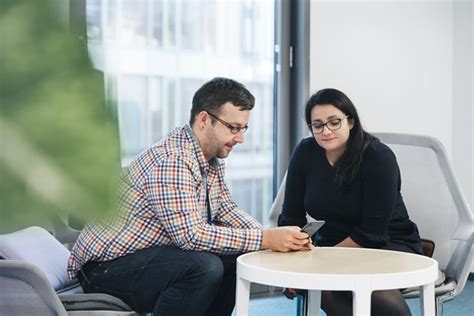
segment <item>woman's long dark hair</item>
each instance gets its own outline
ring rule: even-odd
[[[363,157],[366,147],[376,138],[364,130],[362,126],[356,109],[351,100],[341,91],[329,88],[320,90],[311,96],[307,102],[305,108],[305,117],[307,124],[311,124],[311,112],[313,108],[319,105],[325,105],[329,104],[334,106],[344,113],[353,124],[353,127],[350,131],[350,135],[348,140],[346,149],[342,156],[338,159],[335,165],[336,173],[335,181],[338,188],[342,191],[350,184],[354,181],[358,174],[361,167]]]

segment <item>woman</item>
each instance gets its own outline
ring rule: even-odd
[[[390,148],[368,133],[362,127],[356,110],[350,99],[343,93],[335,89],[323,89],[310,97],[305,107],[305,118],[313,137],[302,140],[295,150],[291,158],[288,170],[284,203],[279,219],[279,226],[293,225],[304,226],[307,214],[318,220],[325,220],[326,224],[322,227],[314,238],[314,243],[321,246],[378,248],[422,254],[422,248],[417,227],[410,219],[400,193],[401,182],[399,169],[395,156]],[[372,296],[372,315],[410,315],[410,311],[399,290],[375,291]],[[322,291],[322,307],[328,315],[352,315],[352,294],[348,292]],[[287,290],[287,296],[293,295],[295,290]]]

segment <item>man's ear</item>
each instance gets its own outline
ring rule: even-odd
[[[196,120],[197,126],[200,130],[203,130],[205,127],[209,118],[210,118],[208,113],[206,111],[202,111],[198,113],[197,116]]]

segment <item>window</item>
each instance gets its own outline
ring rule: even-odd
[[[201,1],[129,0],[106,1],[87,0],[87,9],[89,48],[95,66],[105,72],[109,82],[116,82],[107,91],[109,98],[117,101],[122,149],[122,162],[125,166],[142,150],[164,137],[172,128],[188,123],[193,93],[206,81],[217,76],[229,77],[244,83],[256,97],[256,106],[252,112],[245,143],[238,146],[226,160],[226,177],[233,197],[238,205],[262,222],[273,201],[272,187],[273,175],[273,87],[274,1],[238,1],[216,0]]]

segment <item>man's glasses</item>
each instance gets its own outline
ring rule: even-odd
[[[340,129],[342,124],[341,124],[343,120],[348,118],[349,116],[347,115],[343,118],[338,118],[330,120],[325,123],[318,123],[308,124],[308,127],[313,130],[311,131],[315,134],[319,134],[323,132],[325,126],[326,127],[331,131],[334,131]]]
[[[232,134],[236,134],[240,132],[244,133],[247,131],[248,127],[248,125],[241,127],[232,125],[225,121],[221,119],[215,115],[209,112],[207,112],[210,116],[218,121],[225,126],[230,130]]]

